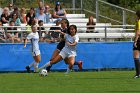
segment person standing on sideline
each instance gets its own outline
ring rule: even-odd
[[[135,34],[136,32],[135,36],[133,48],[134,64],[135,63],[136,74],[135,74],[134,78],[140,78],[140,63],[139,59],[140,51],[140,11],[139,9],[136,13],[137,19],[135,29]]]
[[[26,48],[27,40],[28,39],[29,40],[30,38],[31,42],[31,46],[32,45],[31,49],[32,55],[34,59],[34,63],[33,61],[30,65],[26,66],[27,73],[28,72],[30,72],[30,68],[34,66],[34,72],[37,72],[38,68],[38,64],[40,63],[41,59],[39,46],[38,41],[39,43],[39,36],[37,30],[37,25],[32,25],[31,27],[32,31],[26,38],[24,44],[24,48]]]
[[[60,51],[59,55],[58,55],[53,59],[44,65],[40,68],[38,69],[40,70],[52,65],[57,63],[63,59],[64,61],[65,59],[66,64],[69,64],[69,66],[68,66],[66,74],[67,74],[72,70],[75,60],[75,56],[77,55],[76,50],[76,45],[78,44],[79,38],[77,34],[76,36],[77,30],[77,29],[76,25],[70,25],[67,31],[67,34],[64,35],[65,43],[65,44],[64,48]],[[61,30],[60,33],[64,34]]]

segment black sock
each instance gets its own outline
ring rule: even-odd
[[[135,66],[136,71],[136,75],[140,75],[140,66],[139,59],[138,58],[134,58]]]
[[[52,66],[53,65],[49,66],[45,69],[48,71],[49,72]]]
[[[138,63],[138,72],[140,76],[140,60]]]

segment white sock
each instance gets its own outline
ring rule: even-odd
[[[32,65],[33,67],[35,62],[32,62],[29,66],[30,69],[32,67]]]
[[[37,72],[38,68],[38,64],[40,63],[34,62],[34,72]]]
[[[48,62],[44,65],[41,67],[39,68],[42,69],[43,69],[49,66],[51,66],[50,61]]]
[[[71,70],[69,69],[69,65],[67,68],[66,74],[70,73]]]

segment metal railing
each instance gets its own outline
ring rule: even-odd
[[[122,38],[127,39],[125,38],[131,39],[127,41],[132,41],[135,35],[134,31],[134,27],[136,26],[132,25],[106,25],[104,26],[95,26],[95,28],[99,28],[100,31],[100,29],[104,31],[102,33],[98,32],[100,33],[86,33],[86,31],[83,33],[78,32],[79,38],[86,38],[84,39],[91,38],[101,38],[99,39],[103,38],[105,43],[106,41],[107,43],[108,39],[115,39],[120,38],[124,39]],[[31,32],[31,28],[30,30],[26,28],[30,28],[30,26],[13,26],[12,27],[16,27],[19,29],[15,30],[7,30],[8,27],[10,27],[12,26],[3,26],[1,27],[0,28],[4,28],[5,34],[6,37],[7,33],[11,32],[15,33],[13,32],[17,32],[21,34],[20,40],[21,39],[22,41],[23,37],[23,33],[26,32],[28,33]],[[41,32],[44,31],[48,33],[50,31],[56,31],[54,30],[49,30],[50,27],[60,27],[58,26],[38,26],[40,27],[39,30],[39,35],[41,38],[41,35],[42,37]],[[77,26],[77,28],[86,28],[90,26],[88,26]],[[118,28],[120,28],[117,32],[113,32]],[[41,27],[44,27],[45,29],[46,30],[41,30]],[[126,28],[124,29],[123,27],[125,26]]]

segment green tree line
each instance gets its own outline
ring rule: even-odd
[[[108,2],[122,7],[134,10],[136,10],[140,9],[140,0],[105,0]]]

